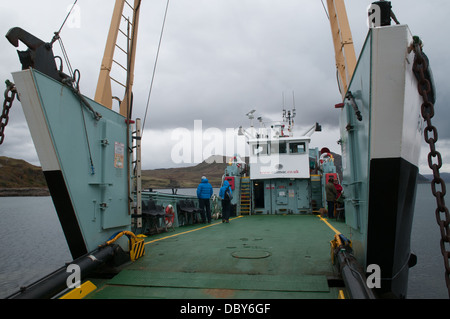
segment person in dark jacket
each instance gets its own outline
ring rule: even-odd
[[[199,204],[201,211],[202,222],[205,223],[208,221],[208,223],[211,223],[211,216],[210,199],[213,194],[213,189],[207,178],[204,176],[202,176],[202,180],[197,189],[197,196],[199,200]],[[205,214],[205,209],[206,211],[206,217]]]
[[[334,217],[334,203],[336,199],[337,193],[336,189],[334,185],[334,180],[333,178],[329,178],[329,180],[325,187],[326,195],[326,199],[328,206],[328,218],[330,218],[330,219]]]
[[[222,187],[221,187],[219,192],[219,196],[222,200],[222,223],[227,222],[225,223],[229,223],[229,219],[231,211],[231,207],[232,191],[229,182],[225,180]]]

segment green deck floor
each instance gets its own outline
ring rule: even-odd
[[[232,219],[229,224],[217,222],[207,225],[186,226],[170,232],[146,238],[146,255],[128,266],[112,279],[102,282],[96,282],[98,288],[87,298],[169,298],[173,299],[236,298],[269,299],[337,298],[340,288],[329,287],[327,279],[335,276],[330,259],[330,241],[334,236],[334,231],[316,216],[308,215],[271,216],[249,216]]]

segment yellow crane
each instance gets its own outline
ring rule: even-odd
[[[338,78],[341,89],[342,98],[344,99],[351,79],[356,66],[356,58],[352,36],[345,7],[344,0],[327,0],[327,4],[333,41],[335,49],[335,55],[336,65],[338,72]]]
[[[120,102],[120,114],[130,119],[132,91],[134,77],[135,58],[137,42],[137,37],[141,0],[134,0],[133,6],[127,0],[116,0],[106,45],[100,71],[95,97],[95,101],[111,109],[112,109],[113,99],[111,81],[113,81],[124,87],[125,91],[124,97]],[[111,70],[114,62],[127,72],[127,78],[125,83],[111,77]],[[121,64],[114,59],[114,55],[116,47],[127,55],[127,66]],[[119,33],[123,34],[126,38],[127,47],[124,48],[117,45],[117,41]],[[133,15],[131,19],[125,17],[123,14],[125,4],[132,9]],[[123,18],[126,22],[127,30],[121,30],[120,27]]]

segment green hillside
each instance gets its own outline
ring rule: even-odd
[[[184,188],[197,187],[200,182],[202,176],[206,176],[214,187],[219,187],[226,165],[224,156],[221,164],[216,162],[209,164],[205,162],[199,164],[195,166],[179,168],[144,170],[142,173],[142,182],[143,188],[172,188],[170,187]],[[44,188],[48,188],[41,168],[30,164],[23,160],[6,157],[0,157],[0,189]]]
[[[193,188],[197,187],[201,180],[201,176],[206,176],[213,187],[220,187],[224,172],[227,165],[225,156],[223,159],[213,163],[203,162],[195,166],[178,168],[147,170],[142,172],[142,182],[143,188],[170,188],[174,187],[181,188]]]
[[[40,167],[32,165],[27,162],[23,160],[15,159],[7,157],[0,157],[0,188],[46,188],[47,186],[42,170]]]
[[[153,189],[164,188],[196,188],[200,182],[202,176],[206,176],[213,187],[220,187],[222,179],[227,163],[227,157],[215,156],[216,162],[210,163],[210,159],[197,165],[188,167],[146,170],[142,171],[142,184],[144,189],[153,188]],[[0,190],[13,189],[46,189],[47,187],[44,176],[40,167],[32,165],[23,160],[6,157],[0,157]],[[341,156],[333,153],[338,172],[341,174]],[[419,175],[418,182],[429,182],[429,179]],[[443,173],[443,178],[450,180],[450,174]]]

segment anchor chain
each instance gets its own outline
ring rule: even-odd
[[[413,69],[418,81],[418,91],[424,100],[421,106],[421,113],[423,118],[426,123],[426,127],[424,131],[424,138],[430,149],[428,156],[428,164],[433,172],[433,179],[431,182],[431,190],[436,199],[437,207],[435,213],[437,222],[439,226],[441,235],[440,245],[442,256],[444,257],[445,271],[445,280],[450,298],[450,217],[449,210],[446,206],[445,202],[446,186],[444,181],[441,177],[439,171],[442,166],[442,159],[441,155],[436,149],[436,143],[438,139],[438,132],[436,127],[432,125],[431,119],[434,115],[434,92],[432,86],[428,59],[422,50],[422,42],[418,37],[414,37],[413,49],[415,54]],[[436,190],[436,185],[440,185],[440,190]]]
[[[17,94],[17,92],[16,88],[14,84],[8,80],[5,81],[7,87],[4,94],[5,100],[4,98],[3,109],[0,118],[0,145],[4,142],[5,134],[4,136],[5,129],[9,121],[9,112],[12,106],[14,100]]]

